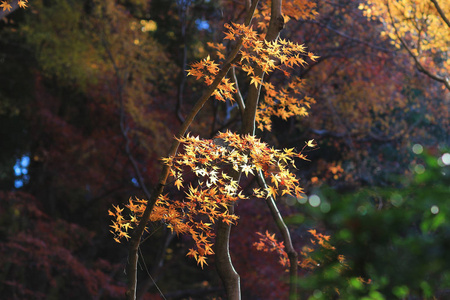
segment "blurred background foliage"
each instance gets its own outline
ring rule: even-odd
[[[450,245],[449,201],[450,197],[450,156],[448,148],[435,151],[422,150],[422,145],[416,144],[413,149],[422,154],[414,154],[414,162],[410,164],[411,174],[403,176],[391,176],[391,187],[369,187],[342,193],[329,186],[324,186],[314,191],[320,202],[315,207],[305,205],[302,213],[291,218],[292,223],[312,224],[320,223],[331,236],[335,250],[315,254],[318,261],[324,262],[318,269],[304,277],[299,283],[304,289],[312,291],[308,299],[331,299],[339,297],[345,299],[445,299],[450,296],[450,258],[447,250]],[[345,268],[335,259],[337,254],[345,256]]]

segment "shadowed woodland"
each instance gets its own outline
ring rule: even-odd
[[[241,0],[80,0],[0,0],[0,294],[2,299],[324,299],[450,299],[450,76],[450,1],[438,0]]]

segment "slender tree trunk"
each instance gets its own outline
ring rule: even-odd
[[[216,238],[216,252],[215,256],[218,273],[222,280],[229,300],[237,300],[241,299],[240,288],[240,278],[233,266],[229,250],[229,241],[231,229],[231,224],[219,223]],[[240,105],[241,109],[245,107],[243,114],[243,121],[241,130],[241,134],[255,134],[255,118],[260,94],[261,84],[257,87],[251,84],[245,104]],[[271,10],[271,18],[266,36],[266,40],[271,41],[276,40],[280,32],[284,26],[283,19],[281,15],[281,0],[273,0]],[[263,82],[264,73],[261,68],[255,66],[255,76],[260,77]],[[228,208],[231,214],[235,207],[231,204]],[[252,9],[257,6],[257,1],[252,2]],[[251,19],[247,19],[245,25],[249,26]],[[238,178],[238,176],[232,176]]]
[[[136,300],[137,276],[138,252],[140,242],[154,207],[166,184],[169,173],[169,166],[164,165],[160,175],[159,182],[148,201],[147,206],[142,216],[139,224],[131,236],[129,243],[129,250],[127,270],[128,284],[126,294],[126,300]],[[179,138],[183,137],[198,113],[209,99],[219,84],[228,72],[232,65],[236,62],[238,53],[242,44],[243,43],[238,43],[231,53],[219,72],[211,85],[207,89],[194,106],[182,125],[176,137]],[[168,155],[168,157],[176,155],[180,142],[178,139],[174,139]]]
[[[228,300],[237,300],[241,299],[240,281],[240,277],[234,268],[232,263],[230,254],[229,249],[229,244],[231,228],[231,225],[221,222],[219,222],[217,226],[217,232],[215,244],[215,262],[217,270],[225,288],[226,294]],[[234,205],[229,205],[228,209],[230,214],[234,213]]]

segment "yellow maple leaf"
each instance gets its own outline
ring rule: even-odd
[[[311,147],[315,147],[318,145],[314,143],[314,139],[312,139],[307,142],[306,143],[307,146],[313,148]]]
[[[179,177],[175,182],[174,184],[177,188],[179,191],[183,186],[182,181]]]
[[[261,84],[261,78],[260,78],[256,76],[251,76],[251,80],[250,85],[253,84],[256,86],[254,87],[258,87],[258,84]]]
[[[269,187],[265,189],[267,193],[266,198],[269,198],[271,196],[274,198],[276,198],[277,191],[275,187],[271,186],[269,186]]]
[[[318,58],[321,56],[317,56],[312,53],[313,52],[308,52],[308,56],[311,60],[315,62],[317,58]]]

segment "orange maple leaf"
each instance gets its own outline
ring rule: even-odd
[[[21,8],[26,8],[27,6],[27,0],[19,0],[18,2],[18,6]]]
[[[12,8],[12,7],[8,2],[4,1],[2,1],[2,4],[1,2],[0,7],[4,8],[3,9],[3,11],[8,10],[9,12]]]
[[[265,189],[267,193],[266,198],[269,198],[271,196],[275,198],[276,198],[277,192],[276,188],[275,188],[272,186],[267,186],[269,187]]]
[[[199,256],[197,260],[197,264],[200,264],[202,269],[203,269],[204,264],[208,265],[206,262],[206,257],[204,256]]]

